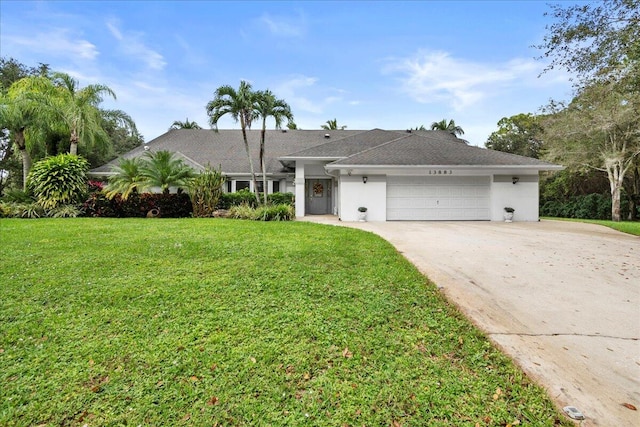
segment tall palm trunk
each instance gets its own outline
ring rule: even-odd
[[[260,200],[259,196],[255,171],[250,151],[248,141],[246,130],[246,122],[244,117],[241,113],[240,117],[242,133],[246,152],[249,162],[250,168],[253,184],[254,190],[254,194],[256,198],[257,203],[260,204]]]
[[[69,153],[73,155],[77,155],[78,147],[78,140],[79,140],[77,131],[76,129],[72,129],[70,137],[70,149]]]
[[[32,164],[32,160],[28,151],[26,147],[25,134],[24,136],[25,127],[22,127],[15,132],[14,141],[19,150],[21,154],[23,170],[23,190],[27,190],[27,178],[31,168]]]
[[[260,150],[259,154],[260,158],[261,169],[263,180],[263,191],[264,195],[263,198],[264,204],[266,207],[268,198],[267,195],[267,188],[266,169],[264,152],[265,152],[266,123],[266,119],[263,119],[263,126],[261,131]]]

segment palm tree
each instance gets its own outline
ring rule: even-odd
[[[81,89],[77,80],[64,73],[53,73],[53,80],[57,90],[52,100],[53,104],[61,119],[66,125],[70,133],[70,154],[77,154],[78,145],[81,141],[89,145],[97,142],[106,143],[108,137],[101,125],[101,113],[98,107],[103,99],[103,95],[108,95],[116,99],[115,93],[108,86],[97,84],[89,85]]]
[[[328,120],[327,119],[326,124],[321,125],[321,128],[325,130],[343,130],[347,128],[347,126],[346,125],[342,126],[338,126],[337,121],[338,120],[334,118],[333,120]]]
[[[169,130],[178,129],[203,129],[194,121],[190,121],[187,117],[184,122],[180,121],[174,121]]]
[[[433,122],[431,125],[431,130],[440,130],[447,131],[452,134],[456,136],[463,135],[464,133],[463,129],[459,126],[456,125],[454,120],[452,119],[447,123],[447,119],[443,119],[438,122]]]
[[[43,129],[53,121],[48,109],[36,100],[52,85],[49,79],[39,76],[30,76],[19,80],[12,84],[6,94],[0,94],[0,128],[8,130],[11,140],[21,154],[23,170],[23,189],[26,189],[27,178],[32,165],[32,159],[29,151],[28,142],[37,143],[42,141]]]
[[[267,187],[266,174],[265,155],[266,121],[268,117],[273,117],[276,129],[280,129],[285,118],[289,124],[293,122],[293,115],[290,107],[283,99],[277,99],[270,90],[256,92],[256,110],[258,117],[262,119],[262,123],[259,154],[260,164],[263,180],[264,205],[267,205]]]
[[[109,177],[108,183],[105,187],[106,196],[110,199],[121,193],[122,199],[127,199],[130,194],[141,191],[146,188],[145,179],[141,176],[140,169],[142,163],[142,159],[136,157],[128,159],[122,158],[117,166],[112,168],[113,175]]]
[[[188,181],[195,176],[194,170],[185,164],[182,160],[175,157],[174,153],[164,150],[162,150],[154,153],[150,151],[145,153],[145,157],[139,167],[140,176],[145,182],[145,187],[160,187],[163,193],[168,194],[170,187],[184,187],[188,185]]]
[[[237,91],[229,85],[225,85],[218,88],[214,93],[214,99],[207,104],[206,108],[210,124],[217,132],[217,124],[221,117],[229,113],[236,123],[240,121],[243,139],[254,186],[254,192],[257,203],[261,203],[259,197],[257,190],[257,183],[252,159],[249,147],[246,130],[251,128],[252,122],[256,119],[257,115],[255,110],[256,102],[256,95],[251,85],[245,81],[241,81]]]

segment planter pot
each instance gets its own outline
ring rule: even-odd
[[[360,212],[358,216],[358,220],[361,222],[366,222],[367,214],[366,212]]]
[[[513,212],[505,212],[504,214],[504,218],[505,222],[509,222],[507,223],[513,222],[513,218],[514,214]]]

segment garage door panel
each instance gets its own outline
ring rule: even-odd
[[[489,220],[489,204],[490,186],[489,177],[387,177],[387,220]]]

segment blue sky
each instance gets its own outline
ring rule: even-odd
[[[314,129],[333,118],[350,129],[405,129],[451,118],[466,131],[464,136],[471,144],[482,146],[500,118],[520,113],[535,113],[551,99],[568,99],[572,93],[568,75],[559,71],[539,76],[546,62],[534,59],[541,53],[531,46],[541,41],[550,20],[542,14],[550,9],[545,1],[319,2],[252,1],[224,2],[202,1],[0,1],[0,6],[0,56],[13,57],[29,66],[47,62],[54,70],[70,73],[84,85],[94,83],[106,84],[115,91],[118,101],[103,104],[130,113],[147,142],[165,132],[174,120],[195,120],[203,127],[209,127],[205,107],[217,87],[228,84],[237,87],[242,79],[250,82],[255,89],[269,89],[291,105],[299,129]],[[222,119],[219,128],[239,128],[231,119]]]

